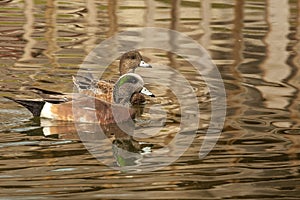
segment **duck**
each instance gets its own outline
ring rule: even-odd
[[[127,73],[122,75],[113,86],[113,90],[110,97],[112,101],[106,101],[102,99],[83,94],[75,95],[73,99],[69,101],[66,100],[62,101],[48,101],[44,99],[32,100],[26,100],[5,97],[27,108],[32,114],[35,117],[45,118],[53,120],[77,122],[88,123],[95,123],[106,124],[123,122],[130,119],[134,119],[135,115],[135,111],[132,107],[131,99],[134,94],[143,94],[152,97],[156,96],[144,87],[144,81],[140,75],[133,73]]]
[[[119,66],[119,70],[120,76],[124,74],[130,72],[134,74],[137,67],[148,68],[152,68],[152,66],[146,62],[144,60],[142,56],[139,51],[135,50],[132,50],[125,53],[121,56]]]
[[[78,91],[79,93],[83,94],[106,100],[104,101],[112,102],[111,95],[107,95],[107,93],[112,93],[113,89],[113,86],[114,82],[112,81],[100,80],[96,80],[90,77],[77,75],[77,77],[73,76],[73,82],[75,87]],[[152,68],[152,66],[143,60],[143,58],[139,51],[135,50],[131,50],[123,54],[120,59],[119,66],[119,72],[120,76],[124,75],[126,73],[135,73],[136,68],[139,67],[148,68]],[[132,104],[141,104],[145,103],[145,98],[141,93],[137,93],[132,96],[131,101]],[[105,98],[108,97],[108,99]]]

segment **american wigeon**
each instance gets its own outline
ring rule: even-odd
[[[88,77],[82,76],[75,76],[77,77],[73,77],[73,82],[77,89],[79,93],[86,94],[86,95],[93,96],[98,98],[103,99],[106,101],[112,102],[111,99],[105,99],[105,97],[111,97],[111,95],[107,95],[106,93],[111,93],[113,89],[113,82],[111,81],[96,80]],[[123,54],[120,59],[119,67],[119,71],[120,75],[122,75],[126,73],[134,73],[137,67],[152,68],[152,66],[144,61],[141,55],[138,51],[134,50],[133,50]],[[131,101],[132,104],[138,104],[143,103],[145,102],[145,98],[142,94],[138,93],[132,96]]]
[[[134,50],[133,50],[123,54],[120,59],[119,68],[120,75],[131,72],[134,73],[136,68],[138,67],[151,68],[152,68],[152,66],[144,61],[142,56],[138,51]]]
[[[127,73],[120,77],[114,86],[111,95],[112,102],[105,101],[105,100],[85,95],[79,95],[73,98],[73,100],[64,102],[53,100],[55,101],[35,100],[20,100],[9,97],[5,97],[20,104],[25,107],[36,117],[48,118],[48,119],[68,121],[91,123],[109,124],[128,120],[135,117],[135,111],[131,108],[131,104],[130,100],[133,94],[138,93],[142,93],[149,96],[155,96],[144,87],[144,81],[138,74],[132,73]]]

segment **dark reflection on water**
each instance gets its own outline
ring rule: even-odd
[[[145,135],[142,139],[129,136],[119,139],[115,137],[116,130],[110,126],[107,136],[113,143],[102,148],[101,159],[110,161],[112,165],[140,166],[141,160],[153,164],[147,155],[169,143],[179,130],[180,121],[179,104],[174,95],[166,85],[150,84],[147,80],[158,78],[173,81],[174,76],[171,72],[157,66],[167,65],[179,71],[189,81],[197,96],[200,110],[200,121],[196,136],[189,148],[182,156],[171,164],[153,172],[127,173],[123,170],[116,170],[106,166],[93,156],[85,147],[72,123],[45,121],[41,122],[31,118],[27,111],[8,100],[0,97],[0,198],[9,199],[39,199],[46,198],[69,199],[143,199],[147,198],[158,199],[299,199],[300,164],[299,109],[299,47],[300,31],[299,2],[294,0],[240,1],[172,1],[78,1],[74,2],[46,0],[48,1],[0,1],[0,88],[1,96],[24,97],[39,97],[27,89],[33,86],[55,91],[73,92],[72,79],[86,55],[100,42],[120,31],[128,30],[128,28],[150,26],[174,29],[188,35],[208,50],[214,62],[218,67],[224,80],[227,97],[227,117],[223,131],[216,145],[206,158],[199,160],[198,155],[211,116],[209,92],[204,81],[185,60],[170,53],[154,49],[146,49],[141,52],[149,61],[158,67],[150,72],[142,69],[137,70],[145,78],[147,86],[158,96],[154,99],[149,99],[143,115],[137,123],[137,130],[142,130]],[[164,157],[183,149],[180,142],[170,147],[164,156],[158,157],[158,165],[164,162]],[[116,79],[117,74],[116,62],[104,73],[107,78]],[[167,112],[167,118],[162,122],[165,126],[160,132],[155,125],[149,126],[149,120],[162,120]],[[137,153],[138,158],[122,154],[124,149]],[[114,160],[107,159],[111,155]]]

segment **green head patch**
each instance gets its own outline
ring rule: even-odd
[[[126,83],[130,83],[134,84],[138,82],[137,78],[133,76],[123,76],[123,77],[119,79],[118,83],[118,87],[120,87]]]

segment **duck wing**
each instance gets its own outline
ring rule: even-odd
[[[88,77],[80,76],[74,77],[73,75],[73,82],[79,93],[94,97],[98,99],[103,100],[108,102],[112,102],[112,97],[114,82],[105,80],[96,80]]]

